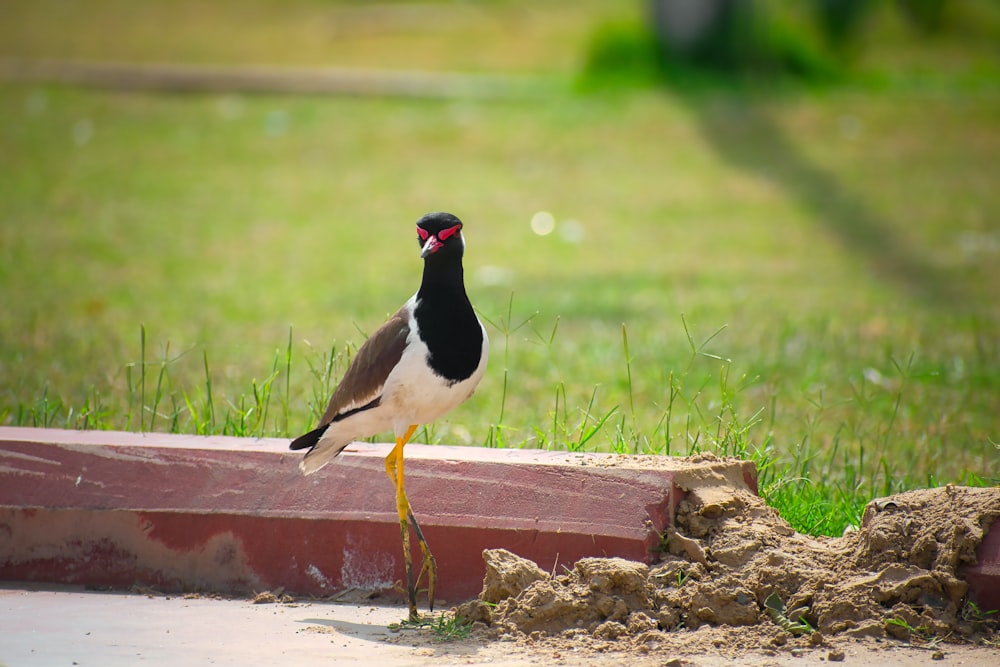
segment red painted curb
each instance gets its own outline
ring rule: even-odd
[[[356,443],[320,472],[307,478],[297,470],[301,454],[287,451],[287,440],[0,428],[0,579],[120,586],[140,583],[168,590],[204,590],[243,593],[283,587],[299,594],[327,595],[345,588],[386,589],[402,578],[401,547],[392,485],[385,475],[384,460],[390,446]],[[406,490],[439,564],[438,596],[449,601],[473,597],[480,591],[484,574],[483,549],[502,547],[533,560],[548,571],[587,556],[617,556],[649,562],[684,493],[677,481],[693,470],[709,468],[756,489],[753,464],[734,460],[687,461],[680,459],[438,446],[407,445]]]
[[[969,585],[970,597],[983,612],[1000,609],[1000,520],[995,520],[987,529],[986,533],[976,552],[977,561],[975,565],[965,567],[959,572]]]

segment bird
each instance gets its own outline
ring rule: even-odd
[[[396,443],[385,460],[385,470],[394,487],[402,541],[410,621],[418,621],[417,589],[426,573],[429,610],[433,611],[438,567],[405,494],[403,449],[419,425],[434,422],[470,397],[484,376],[489,352],[489,338],[467,295],[464,283],[463,260],[465,245],[462,220],[449,212],[432,212],[416,221],[417,239],[423,264],[421,283],[416,293],[362,344],[333,393],[317,427],[290,442],[290,450],[308,449],[300,463],[300,470],[308,476],[331,462],[353,441],[392,430]],[[409,530],[411,525],[423,556],[420,572],[414,578]]]

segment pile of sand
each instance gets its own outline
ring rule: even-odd
[[[791,641],[820,645],[831,636],[894,637],[908,640],[914,632],[922,637],[970,638],[996,633],[995,615],[983,617],[967,600],[968,585],[961,577],[961,566],[975,563],[975,550],[1000,513],[1000,489],[952,487],[915,491],[873,501],[867,506],[859,529],[840,538],[811,538],[797,533],[758,497],[746,491],[714,488],[700,496],[693,492],[679,505],[675,532],[669,536],[660,562],[651,565],[614,558],[584,558],[564,573],[552,577],[532,563],[502,549],[484,552],[487,572],[481,597],[458,608],[457,612],[500,637],[614,643],[647,649],[668,643],[676,646],[678,635],[709,642],[716,650],[779,646]]]

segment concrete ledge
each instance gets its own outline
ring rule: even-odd
[[[544,90],[539,79],[523,76],[471,73],[343,68],[195,65],[168,63],[146,63],[0,58],[0,81],[58,83],[130,91],[269,93],[411,97],[427,98],[526,99],[538,97]]]
[[[140,583],[166,590],[202,590],[243,593],[280,587],[301,594],[328,595],[346,588],[387,589],[404,576],[393,490],[383,468],[389,445],[357,443],[319,473],[305,478],[297,468],[301,455],[287,450],[287,440],[0,428],[0,579],[119,586]],[[448,601],[472,597],[480,591],[484,572],[482,549],[504,547],[549,569],[589,556],[618,556],[649,563],[691,479],[726,479],[756,490],[755,470],[749,462],[709,459],[693,463],[680,459],[438,446],[407,445],[407,493],[440,566],[439,597]]]

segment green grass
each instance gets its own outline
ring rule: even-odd
[[[923,51],[894,23],[857,80],[833,88],[713,86],[681,94],[654,88],[574,95],[559,86],[548,99],[505,103],[311,97],[129,94],[25,84],[0,84],[0,423],[285,437],[310,429],[355,349],[416,288],[420,269],[411,223],[427,210],[449,209],[467,221],[467,286],[492,338],[492,356],[486,379],[468,404],[417,434],[420,440],[440,443],[681,455],[708,450],[755,459],[763,493],[800,531],[837,535],[872,496],[947,482],[995,485],[1000,477],[1000,246],[998,174],[1000,99],[993,44],[963,34],[935,37]],[[180,20],[212,27],[151,34],[124,29],[157,22],[159,2],[130,10],[109,1],[71,23],[50,21],[42,3],[18,4],[19,41],[0,40],[6,55],[162,60],[175,51],[181,61],[356,64],[538,72],[569,83],[607,10],[595,2],[564,20],[565,7],[554,1],[531,11],[530,30],[497,30],[520,16],[516,2],[462,9],[432,30],[390,21],[344,42],[307,35],[350,3],[255,3],[228,29],[232,6],[181,4]],[[537,211],[550,211],[557,223],[549,236],[532,234],[530,220]],[[1000,14],[973,2],[988,28]],[[109,25],[116,33],[145,36],[108,41]],[[924,69],[936,53],[949,67]]]
[[[406,630],[428,630],[435,642],[450,642],[461,641],[469,638],[473,625],[462,617],[451,612],[445,612],[422,617],[416,621],[407,619],[389,625],[388,629],[393,632],[400,632]]]
[[[501,70],[515,72],[566,71],[577,66],[594,20],[621,12],[597,0],[568,3],[564,0],[464,2],[433,0],[417,3],[395,0],[375,3],[328,0],[217,0],[211,3],[183,0],[134,3],[127,0],[40,0],[30,3],[0,0],[5,21],[0,26],[0,57],[224,64],[326,65],[410,69],[461,69],[475,71]]]

